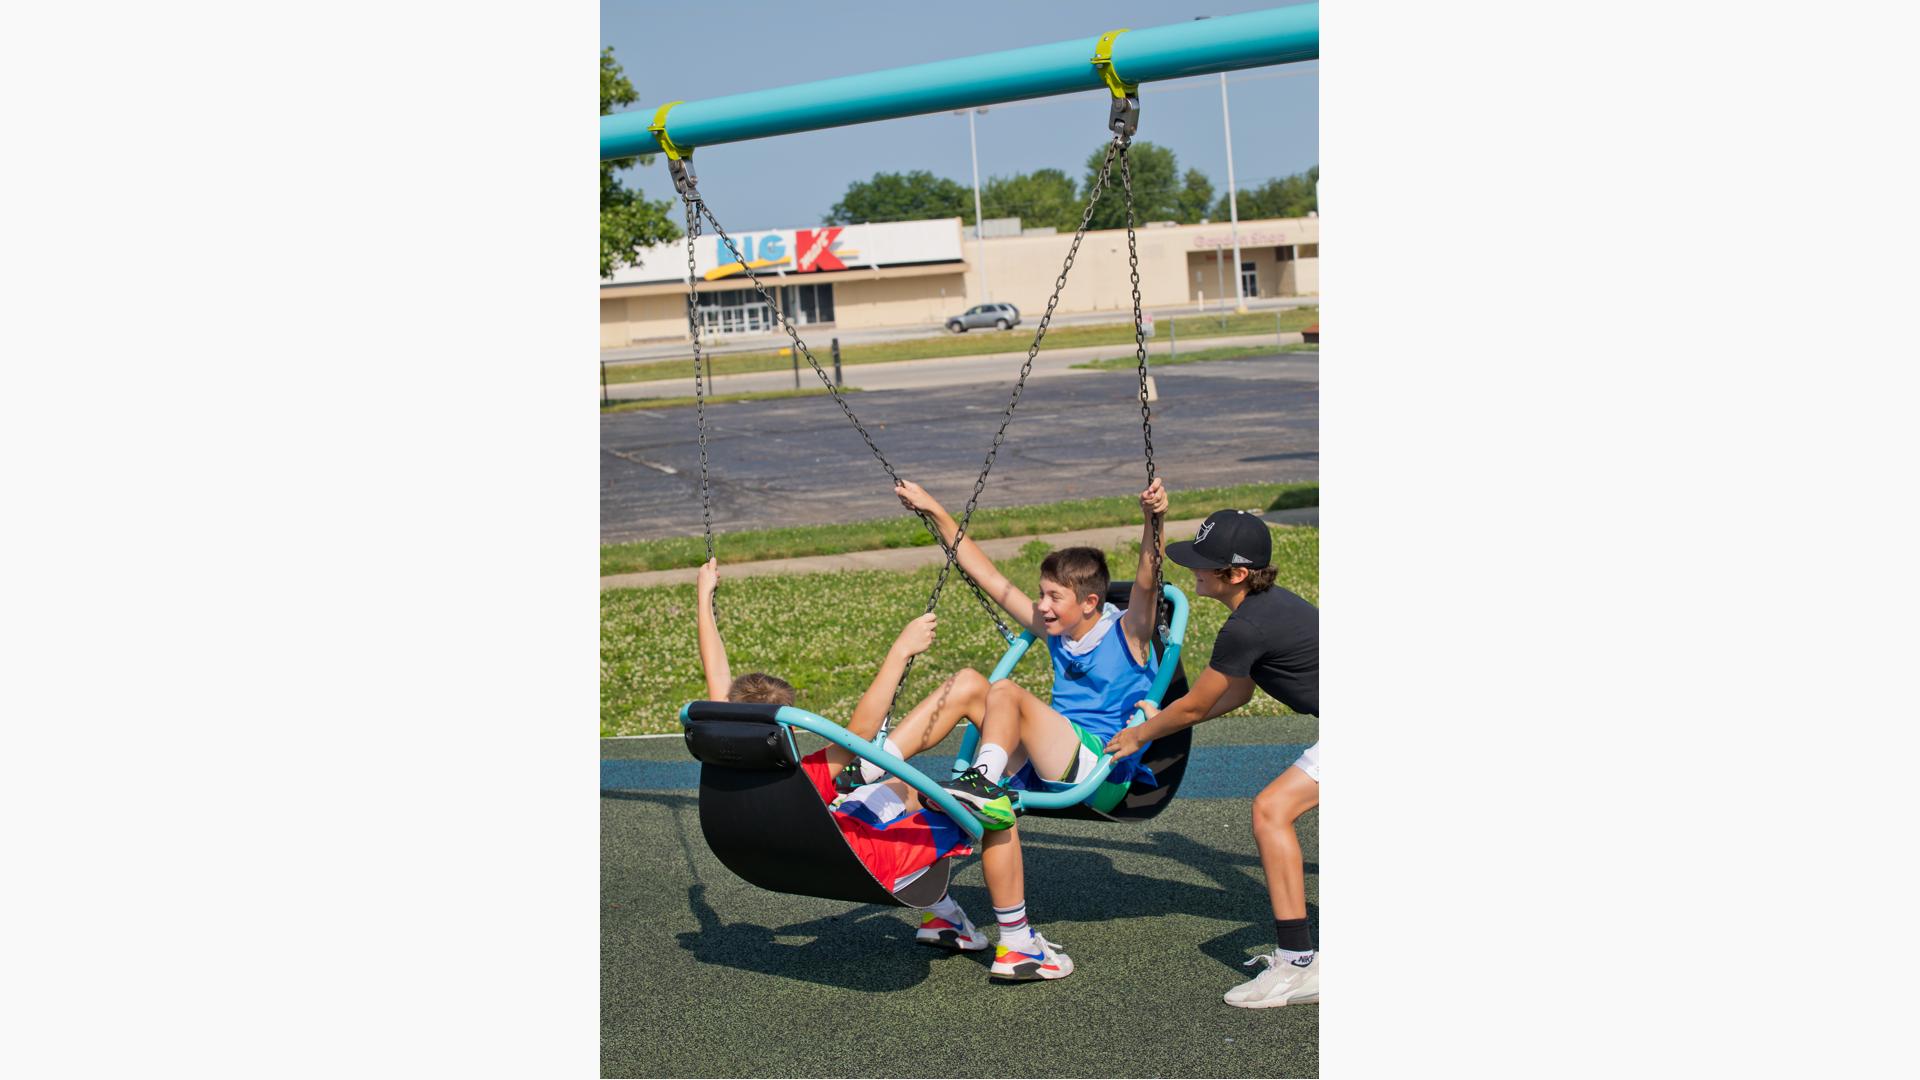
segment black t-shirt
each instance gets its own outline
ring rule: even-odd
[[[1231,615],[1217,636],[1209,667],[1232,678],[1251,677],[1259,688],[1297,712],[1318,717],[1318,608],[1282,587],[1274,586],[1261,593],[1249,595]]]

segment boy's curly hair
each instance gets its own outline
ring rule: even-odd
[[[785,680],[773,675],[755,672],[741,675],[735,678],[728,689],[727,701],[742,703],[762,703],[789,706],[795,703],[795,689]]]

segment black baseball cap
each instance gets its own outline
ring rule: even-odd
[[[1243,510],[1219,510],[1207,517],[1192,541],[1175,542],[1167,546],[1166,556],[1174,562],[1187,568],[1216,570],[1236,566],[1258,569],[1268,567],[1271,557],[1271,538],[1266,524],[1260,517]]]

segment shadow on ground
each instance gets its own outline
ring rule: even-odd
[[[951,954],[914,943],[914,912],[769,893],[735,878],[706,848],[693,791],[602,791],[601,1015],[603,1075],[614,1076],[1302,1076],[1317,1075],[1317,1006],[1255,1011],[1225,1007],[1219,995],[1250,976],[1241,961],[1272,946],[1272,929],[1260,863],[1249,833],[1249,798],[1180,798],[1152,822],[1133,825],[1047,818],[1022,821],[1029,912],[1035,925],[1074,956],[1076,973],[1063,981],[1007,986],[988,981],[984,954]],[[977,858],[956,873],[952,895],[981,923],[992,916]],[[1317,814],[1302,820],[1310,919],[1318,922]],[[668,760],[685,750],[662,741],[615,747],[614,754]],[[1223,733],[1273,729],[1216,722]],[[981,1037],[992,1031],[1021,1032],[1018,1038]]]

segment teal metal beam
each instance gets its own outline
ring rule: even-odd
[[[1105,82],[1092,57],[1104,28],[1090,36],[1074,40],[674,105],[667,120],[667,133],[677,147],[692,148],[1104,88]],[[1112,43],[1112,67],[1123,81],[1133,84],[1318,59],[1318,4],[1312,3],[1122,33]],[[601,117],[600,158],[604,161],[660,152],[661,147],[649,129],[655,110],[638,110]]]

